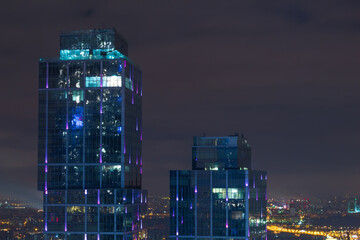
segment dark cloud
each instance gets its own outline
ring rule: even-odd
[[[128,39],[130,57],[142,67],[144,80],[143,114],[144,120],[144,186],[152,193],[168,193],[169,169],[191,169],[191,151],[192,137],[203,133],[221,135],[244,131],[253,146],[253,163],[256,168],[269,170],[269,193],[274,195],[287,194],[309,195],[333,192],[338,193],[358,190],[357,183],[360,179],[356,170],[360,167],[358,146],[360,129],[358,123],[360,119],[358,94],[360,90],[358,60],[360,54],[359,41],[360,5],[358,1],[338,1],[332,0],[310,1],[214,1],[210,0],[188,1],[136,1],[103,1],[101,5],[94,1],[73,1],[70,6],[63,1],[5,2],[0,10],[0,25],[2,32],[0,43],[1,88],[0,149],[1,153],[0,190],[2,194],[10,194],[39,201],[40,194],[36,192],[37,130],[37,81],[38,58],[58,56],[60,32],[66,30],[114,27]]]

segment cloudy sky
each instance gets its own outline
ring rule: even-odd
[[[129,56],[142,67],[144,87],[143,106],[144,130],[144,179],[143,186],[151,193],[168,194],[170,169],[191,169],[192,136],[204,133],[208,135],[227,135],[236,132],[245,133],[252,146],[254,168],[268,170],[268,183],[269,193],[274,196],[315,196],[321,194],[339,194],[360,191],[360,126],[359,68],[360,46],[360,2],[339,0],[297,1],[258,0],[244,1],[235,0],[219,1],[210,0],[116,1],[44,1],[14,1],[3,2],[0,12],[1,37],[0,42],[0,68],[2,73],[0,101],[2,112],[0,120],[0,195],[9,195],[26,200],[40,202],[41,195],[36,189],[37,167],[37,116],[38,58],[59,56],[59,35],[61,31],[113,27],[129,40]]]

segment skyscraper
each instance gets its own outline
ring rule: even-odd
[[[265,171],[250,170],[251,164],[251,149],[246,138],[236,135],[225,137],[195,137],[192,152],[192,170],[170,170],[170,239],[266,239],[266,206],[267,198],[266,189],[267,175]]]
[[[63,32],[60,37],[60,57],[52,59],[39,59],[39,118],[38,159],[38,189],[44,193],[44,239],[90,240],[143,239],[145,235],[142,224],[147,194],[141,187],[142,169],[142,74],[140,68],[128,58],[127,41],[113,29],[94,30]]]

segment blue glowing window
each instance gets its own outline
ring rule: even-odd
[[[71,124],[73,129],[79,129],[83,128],[83,107],[78,107],[74,109],[74,114],[72,116]]]
[[[120,133],[121,133],[122,129],[122,127],[120,125],[117,129],[117,132]]]

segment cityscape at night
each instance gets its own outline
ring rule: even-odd
[[[360,54],[360,1],[326,0],[313,1],[293,0],[219,1],[209,0],[182,1],[107,1],[101,2],[78,0],[71,3],[39,0],[22,3],[15,1],[4,2],[1,11],[3,37],[0,41],[3,93],[0,97],[3,111],[0,128],[0,240],[207,240],[211,239],[246,240],[360,240],[360,124],[360,87],[358,62]]]

